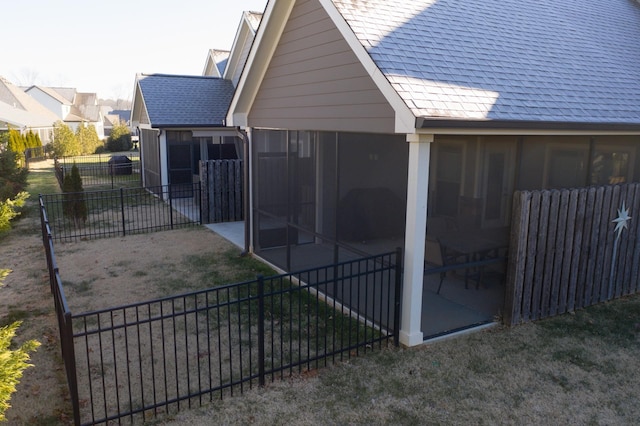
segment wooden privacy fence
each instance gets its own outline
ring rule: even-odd
[[[214,223],[235,221],[239,221],[243,220],[243,167],[242,160],[213,160],[200,162],[200,180],[202,184],[202,203],[203,223]]]
[[[621,185],[563,190],[519,191],[514,194],[513,214],[506,294],[505,319],[506,324],[516,324],[552,316],[638,292],[640,288],[638,277],[640,256],[640,241],[637,237],[640,230],[640,184],[626,184]]]

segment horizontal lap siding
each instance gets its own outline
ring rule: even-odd
[[[640,260],[640,242],[637,237],[640,230],[640,183],[612,186],[584,188],[570,190],[520,191],[515,193],[506,296],[505,323],[516,324],[552,316],[638,292],[638,264]],[[615,232],[616,220],[623,201],[632,218],[618,240]]]
[[[320,4],[315,0],[309,0],[296,3],[262,83],[249,117],[249,126],[274,128],[394,133],[394,112]]]

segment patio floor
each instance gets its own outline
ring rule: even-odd
[[[503,275],[487,273],[477,290],[475,282],[470,282],[466,290],[464,279],[452,273],[448,273],[443,283],[440,294],[436,294],[440,278],[438,274],[424,276],[422,327],[425,340],[468,328],[492,322],[501,314],[504,298]],[[298,271],[333,262],[333,249],[321,244],[305,244],[291,248],[290,257],[291,270]],[[240,248],[244,248],[244,222],[230,222],[228,223],[208,224],[207,227],[230,241]],[[262,254],[266,260],[276,265],[286,265],[286,249],[284,247],[271,249]],[[359,257],[345,250],[341,250],[340,261],[351,260]]]

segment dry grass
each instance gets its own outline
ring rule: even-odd
[[[637,395],[640,391],[639,358],[640,297],[636,296],[560,317],[510,329],[498,327],[482,332],[407,350],[386,350],[319,372],[316,377],[293,378],[285,382],[273,383],[264,389],[251,391],[240,397],[218,402],[208,408],[179,414],[164,425],[247,424],[464,424],[635,424],[640,417]]]

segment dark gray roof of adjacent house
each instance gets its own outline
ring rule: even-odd
[[[141,74],[138,82],[152,127],[213,127],[225,125],[225,118],[234,92],[234,88],[231,82],[220,78],[200,76],[188,76],[157,74]]]
[[[541,0],[533,1],[511,0],[367,0],[332,0],[336,7],[379,68],[417,118],[442,121],[461,120],[482,121],[640,124],[640,6],[632,0]]]

